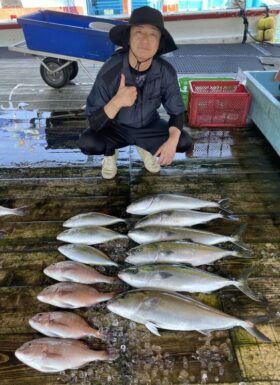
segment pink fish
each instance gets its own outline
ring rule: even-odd
[[[104,351],[97,351],[89,349],[87,345],[80,341],[71,339],[41,338],[27,342],[17,349],[15,353],[16,357],[25,364],[41,372],[52,373],[63,371],[69,369],[77,369],[89,363],[89,362],[98,360],[102,361],[107,360],[112,361],[119,356],[115,353],[111,353]]]
[[[91,336],[98,338],[104,338],[104,336],[97,330],[89,326],[85,320],[80,316],[72,312],[64,311],[56,311],[52,312],[46,312],[37,314],[28,321],[31,327],[45,335],[51,337],[70,338],[74,339],[78,339],[86,337]]]
[[[113,293],[101,293],[92,287],[84,284],[68,282],[61,282],[47,287],[40,292],[37,297],[40,301],[59,307],[64,308],[72,308],[89,307],[94,305],[100,302],[106,301],[113,298],[115,294]]]
[[[70,281],[80,283],[88,284],[92,284],[100,282],[110,283],[112,284],[120,282],[117,277],[112,277],[106,276],[100,273],[93,268],[77,262],[71,261],[63,261],[56,263],[52,264],[44,269],[44,273],[48,276],[58,281]]]

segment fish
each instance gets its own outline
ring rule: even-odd
[[[199,209],[208,207],[210,208],[212,207],[221,209],[227,211],[225,207],[228,200],[227,199],[223,199],[217,202],[198,199],[182,194],[155,194],[140,199],[132,203],[127,207],[126,211],[131,214],[138,215],[147,215],[159,212],[164,210],[181,209]]]
[[[162,242],[158,242],[139,245],[127,251],[128,256],[125,258],[125,262],[135,265],[149,264],[151,263],[155,264],[162,263],[179,263],[188,264],[194,266],[198,266],[206,264],[210,264],[222,258],[230,256],[241,258],[251,258],[251,252],[245,250],[241,251],[223,249],[216,246],[205,245],[184,241],[164,241]]]
[[[71,228],[62,232],[57,236],[57,240],[60,240],[65,242],[82,244],[89,245],[97,244],[106,242],[118,239],[127,239],[127,236],[106,228],[97,226],[85,226],[79,227]]]
[[[13,208],[13,209],[2,206],[0,206],[0,217],[3,216],[8,216],[13,215],[18,216],[22,216],[26,215],[27,211],[27,206],[23,206],[18,208]]]
[[[118,218],[117,217],[101,213],[95,212],[89,212],[87,213],[83,213],[72,217],[64,222],[62,226],[70,228],[76,227],[91,226],[105,226],[110,225],[121,222],[127,223],[124,219]]]
[[[171,240],[188,240],[193,242],[202,244],[207,245],[215,245],[221,243],[230,242],[246,250],[249,248],[242,242],[240,238],[240,234],[243,230],[244,226],[239,227],[237,231],[234,235],[230,236],[223,235],[206,231],[190,228],[173,227],[155,226],[147,226],[142,228],[130,230],[127,235],[134,241],[140,244],[145,243],[157,242]]]
[[[39,313],[32,317],[29,321],[30,326],[34,329],[47,336],[52,337],[66,338],[77,339],[81,339],[87,337],[93,337],[103,339],[104,335],[99,331],[89,326],[87,322],[83,318],[77,314],[73,312],[65,311],[55,311],[53,312],[47,312]]]
[[[58,247],[58,251],[68,258],[75,261],[91,265],[112,266],[118,266],[118,264],[110,259],[107,255],[100,250],[91,246],[87,245],[79,244],[67,244]]]
[[[44,337],[42,338],[32,340],[25,343],[15,351],[15,355],[21,362],[41,372],[48,373],[54,373],[63,371],[69,369],[77,369],[93,361],[103,361],[107,360],[111,361],[117,358],[118,354],[113,352],[111,353],[103,350],[99,351],[90,349],[86,344],[80,341],[72,339],[61,339]]]
[[[151,264],[149,265],[134,266],[121,270],[118,274],[119,278],[131,286],[136,288],[155,289],[178,292],[201,293],[207,293],[232,285],[239,289],[247,296],[256,301],[261,301],[252,291],[248,286],[247,279],[252,270],[247,271],[241,276],[239,280],[232,280],[207,272],[203,270],[183,265],[167,264],[155,265]]]
[[[165,291],[136,289],[120,294],[107,303],[107,309],[118,315],[144,325],[153,334],[160,336],[158,328],[162,329],[178,331],[197,331],[203,334],[216,330],[225,330],[240,326],[256,338],[264,342],[271,342],[271,340],[258,330],[252,322],[239,319],[207,305],[188,296]]]
[[[93,268],[78,262],[70,261],[61,261],[63,262],[54,263],[44,269],[44,273],[48,276],[56,280],[61,282],[68,281],[86,284],[93,284],[101,282],[112,284],[118,283],[119,282],[118,278],[114,277],[107,276],[100,273]]]
[[[163,211],[146,216],[135,224],[134,228],[141,228],[147,226],[154,226],[158,225],[163,226],[175,226],[179,227],[192,226],[199,224],[205,223],[211,221],[215,219],[223,218],[227,218],[226,216],[220,213],[210,213],[198,211],[183,209],[177,209],[175,210],[169,210]]]
[[[101,293],[92,287],[84,284],[68,282],[61,282],[49,286],[44,289],[38,294],[37,299],[42,302],[46,303],[62,308],[67,308],[71,309],[85,307],[89,307],[101,302],[106,301],[112,298],[116,293]]]

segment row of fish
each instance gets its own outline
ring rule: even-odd
[[[106,337],[100,331],[93,328],[78,314],[68,311],[54,311],[37,314],[28,321],[31,327],[50,338],[41,338],[29,341],[20,347],[15,353],[18,359],[37,370],[44,372],[53,373],[69,369],[76,369],[96,360],[106,360],[111,361],[117,358],[118,354],[114,352],[92,350],[85,343],[76,340],[88,337],[102,338]],[[100,293],[90,285],[101,282],[115,284],[120,282],[118,278],[104,275],[89,265],[109,265],[118,266],[105,253],[86,244],[71,244],[58,247],[61,253],[72,260],[67,260],[52,264],[44,269],[44,274],[60,282],[44,288],[37,296],[38,300],[64,309],[73,309],[92,306],[103,301],[113,298],[114,293]],[[114,238],[114,231],[104,228],[102,241]],[[103,225],[110,223],[109,216],[100,215],[106,219],[107,223],[102,222]],[[67,226],[77,220],[73,218],[65,222]],[[84,227],[86,227],[88,214],[82,216],[85,220]]]
[[[119,272],[118,276],[132,287],[140,288],[119,295],[108,302],[107,308],[116,314],[144,325],[155,335],[160,335],[158,329],[177,330],[185,331],[194,330],[204,333],[214,330],[223,330],[238,326],[242,327],[255,337],[266,342],[271,341],[264,335],[250,322],[241,320],[177,292],[210,292],[229,285],[234,285],[254,300],[259,300],[247,285],[247,278],[250,271],[245,272],[237,282],[189,266],[177,264],[183,263],[195,266],[210,263],[229,255],[240,257],[250,257],[250,252],[240,239],[241,227],[235,236],[229,237],[204,231],[183,227],[207,222],[213,219],[221,218],[223,214],[213,214],[200,212],[191,210],[207,207],[218,207],[226,202],[208,202],[180,195],[159,194],[151,197],[143,198],[127,207],[127,212],[136,215],[149,215],[136,223],[135,228],[129,231],[129,237],[141,245],[135,247],[129,250],[126,261],[137,266],[127,268]],[[244,252],[227,250],[212,246],[224,242],[230,242],[242,247]],[[185,239],[196,243],[183,241]]]
[[[136,215],[149,215],[137,222],[134,229],[129,231],[128,236],[140,245],[129,250],[126,262],[136,265],[120,271],[118,277],[131,286],[141,289],[128,291],[117,296],[112,293],[100,293],[89,285],[97,282],[118,283],[117,278],[103,275],[88,265],[118,265],[104,253],[91,246],[116,239],[127,239],[127,236],[103,227],[109,225],[127,221],[112,216],[94,212],[77,215],[64,222],[63,226],[70,228],[60,234],[56,238],[70,244],[60,246],[59,251],[71,260],[53,264],[44,270],[45,274],[61,282],[45,288],[38,296],[39,300],[59,307],[71,309],[90,306],[103,301],[108,301],[107,309],[123,317],[145,325],[153,333],[160,336],[158,328],[170,330],[196,330],[204,334],[214,330],[224,330],[240,325],[255,337],[266,342],[271,341],[258,330],[252,323],[238,319],[177,292],[208,292],[230,285],[237,287],[251,298],[259,300],[247,285],[248,271],[236,282],[193,267],[210,263],[227,256],[250,257],[250,252],[240,239],[241,229],[231,237],[183,227],[193,225],[224,217],[223,214],[204,213],[192,210],[207,207],[218,207],[225,211],[225,201],[211,202],[180,195],[166,194],[159,194],[133,203],[127,208],[127,212]],[[99,331],[92,328],[77,314],[65,311],[38,313],[30,321],[30,325],[35,329],[50,337],[59,337],[64,339],[44,338],[30,341],[17,350],[16,354],[19,359],[38,370],[46,372],[54,372],[72,368],[77,368],[93,360],[112,360],[118,356],[114,353],[93,351],[81,342],[73,339],[88,336],[103,338]],[[224,242],[230,242],[242,247],[244,251],[226,250],[213,245]],[[73,353],[69,357],[69,346]],[[53,353],[58,356],[53,360]],[[181,265],[182,263],[194,266]]]

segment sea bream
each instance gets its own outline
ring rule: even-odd
[[[211,307],[190,297],[175,293],[153,290],[132,290],[119,295],[107,303],[107,308],[111,311],[123,317],[144,325],[155,335],[160,336],[158,328],[167,330],[188,331],[197,331],[204,334],[216,330],[224,330],[239,326],[247,330],[251,335],[264,342],[271,342],[269,338],[259,331],[252,322],[242,320]]]
[[[115,293],[101,293],[92,287],[84,284],[68,282],[62,282],[49,286],[44,289],[38,294],[37,299],[42,302],[46,303],[62,308],[67,308],[71,309],[83,307],[89,307],[101,302],[106,301],[114,297]]]
[[[81,227],[77,227],[66,230],[61,233],[57,236],[57,239],[65,242],[82,244],[89,245],[97,244],[106,242],[118,239],[127,239],[127,236],[114,231],[110,229],[104,227],[94,226],[85,226]]]
[[[225,204],[228,199],[224,199],[217,202],[198,199],[182,194],[163,194],[157,194],[148,196],[131,203],[126,209],[127,213],[138,215],[147,215],[166,210],[181,209],[194,209],[209,208],[213,207],[215,208],[224,209]]]
[[[118,275],[119,278],[131,286],[136,288],[155,289],[179,292],[202,293],[207,293],[232,285],[236,287],[253,300],[260,301],[260,300],[251,290],[248,286],[247,280],[250,273],[250,271],[246,271],[240,279],[235,281],[205,271],[200,269],[182,265],[175,265],[167,264],[155,265],[145,265],[130,267],[120,271]]]
[[[13,209],[2,206],[0,206],[0,217],[3,216],[9,216],[13,215],[18,216],[24,216],[27,212],[27,206],[23,206],[18,208],[13,208]]]
[[[111,266],[118,266],[118,264],[110,259],[105,253],[98,249],[88,245],[78,244],[67,244],[58,247],[58,251],[68,258],[75,261],[83,263],[92,265]]]
[[[39,313],[32,317],[29,321],[30,326],[34,329],[47,336],[52,337],[66,338],[79,339],[87,337],[104,338],[104,335],[97,330],[88,325],[88,324],[82,317],[77,314],[73,312],[67,311],[55,311],[53,312],[45,312]]]
[[[213,220],[227,217],[219,213],[210,213],[198,211],[183,209],[178,209],[174,210],[168,210],[156,213],[146,216],[135,224],[134,228],[139,228],[147,226],[154,226],[158,225],[163,226],[174,226],[178,227],[193,226],[199,224],[205,223]]]
[[[105,226],[115,224],[121,222],[126,222],[125,220],[117,217],[97,212],[90,212],[86,213],[82,213],[72,217],[64,222],[62,226],[70,228],[76,227],[91,226]]]
[[[15,355],[21,362],[41,372],[50,373],[60,372],[69,369],[78,369],[93,361],[103,361],[107,360],[111,361],[117,358],[119,354],[102,351],[96,351],[88,348],[86,344],[80,341],[72,339],[65,339],[49,338],[45,338],[35,339],[24,343],[21,347],[16,350]]]
[[[48,276],[56,280],[61,282],[68,281],[86,284],[94,284],[100,282],[114,284],[119,282],[118,278],[114,277],[107,276],[100,273],[92,267],[82,264],[78,262],[70,261],[61,261],[63,262],[54,263],[44,269],[44,273]]]
[[[130,230],[127,235],[135,242],[140,244],[144,244],[154,242],[166,241],[171,240],[188,240],[193,242],[202,244],[207,245],[215,245],[221,243],[230,242],[236,245],[245,249],[248,249],[246,245],[241,241],[240,236],[240,228],[236,234],[232,236],[228,236],[224,235],[201,230],[190,228],[173,227],[157,226],[147,226],[142,228]]]
[[[125,260],[126,262],[134,265],[168,263],[182,263],[194,266],[198,266],[206,264],[210,264],[222,258],[230,256],[241,258],[247,258],[251,257],[251,253],[248,251],[241,251],[223,249],[216,246],[205,245],[184,241],[164,241],[162,242],[158,242],[140,245],[139,245],[127,251],[128,256]]]

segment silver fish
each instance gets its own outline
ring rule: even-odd
[[[59,252],[66,256],[66,257],[75,261],[83,263],[92,265],[111,266],[119,266],[115,261],[110,260],[108,256],[100,250],[96,248],[87,245],[79,244],[69,244],[58,247]]]
[[[63,223],[63,226],[66,227],[72,228],[73,227],[94,226],[105,226],[110,225],[121,222],[127,222],[123,219],[113,216],[97,212],[89,212],[87,213],[83,213],[72,217]]]
[[[183,209],[177,209],[175,210],[168,210],[152,214],[145,217],[137,222],[134,227],[139,228],[147,226],[154,226],[158,225],[163,226],[175,226],[179,227],[192,226],[208,222],[214,220],[214,219],[225,218],[225,216],[219,213],[210,213],[191,210]]]
[[[100,282],[108,283],[112,284],[120,282],[116,277],[112,277],[104,275],[100,273],[93,268],[78,262],[70,261],[61,261],[63,262],[54,263],[44,269],[44,273],[48,276],[58,281],[68,281],[86,284],[94,284]]]
[[[155,226],[147,226],[142,228],[136,229],[129,231],[128,236],[134,241],[140,244],[145,243],[157,242],[171,240],[181,240],[185,239],[196,243],[200,243],[206,245],[213,245],[221,243],[230,242],[247,250],[247,246],[244,245],[240,238],[240,229],[237,234],[232,236],[227,236],[219,234],[201,230],[190,228],[173,227]]]
[[[138,265],[153,263],[185,263],[194,266],[198,266],[206,264],[210,264],[222,258],[229,256],[243,258],[247,258],[251,257],[251,253],[247,251],[240,252],[235,250],[228,250],[213,246],[205,245],[184,241],[168,241],[164,242],[160,242],[140,245],[130,249],[127,253],[128,257],[124,260],[128,263]]]
[[[119,272],[118,277],[131,286],[136,288],[155,289],[171,291],[186,292],[194,293],[198,292],[203,293],[207,293],[232,285],[236,287],[253,300],[260,301],[260,299],[252,292],[247,283],[247,279],[251,271],[247,271],[236,281],[224,278],[218,275],[207,272],[203,270],[181,265],[161,264],[163,265],[145,265],[127,268]]]
[[[24,216],[27,212],[27,206],[23,206],[18,208],[15,208],[13,209],[2,206],[0,206],[0,216],[8,216],[12,215],[19,216]]]
[[[153,290],[133,290],[117,296],[107,304],[107,308],[111,311],[123,317],[145,325],[152,333],[159,336],[158,328],[170,330],[191,331],[197,331],[202,333],[206,333],[215,330],[224,330],[239,326],[245,329],[252,335],[258,339],[265,342],[271,342],[270,339],[263,334],[256,328],[252,322],[242,320],[211,307],[189,297],[175,293]]]
[[[94,305],[100,302],[106,301],[112,298],[116,294],[112,293],[100,293],[92,287],[84,284],[68,282],[62,282],[49,286],[44,289],[38,294],[37,299],[42,302],[46,303],[62,308],[67,308],[71,309],[83,307],[89,307]]]
[[[15,353],[16,357],[25,364],[41,372],[52,373],[63,371],[69,369],[77,369],[87,364],[92,361],[101,360],[99,361],[110,360],[114,360],[119,356],[115,353],[109,353],[105,351],[96,351],[89,349],[87,345],[80,341],[71,339],[43,338],[32,340],[27,342],[17,349]]]
[[[199,209],[209,207],[213,207],[223,209],[227,200],[224,199],[217,202],[208,201],[195,198],[186,195],[180,194],[156,194],[154,195],[148,196],[140,199],[132,203],[128,206],[126,211],[131,214],[138,215],[147,215],[151,214],[165,210],[180,209]]]
[[[57,239],[65,242],[82,244],[89,245],[97,244],[106,242],[118,239],[127,239],[127,236],[106,228],[97,226],[85,226],[83,227],[72,228],[64,231],[57,236]]]
[[[89,326],[87,322],[80,316],[72,312],[66,311],[55,311],[53,312],[45,312],[37,314],[29,320],[29,323],[32,328],[47,336],[52,337],[66,338],[79,339],[87,337],[104,338],[104,336],[97,330]]]

